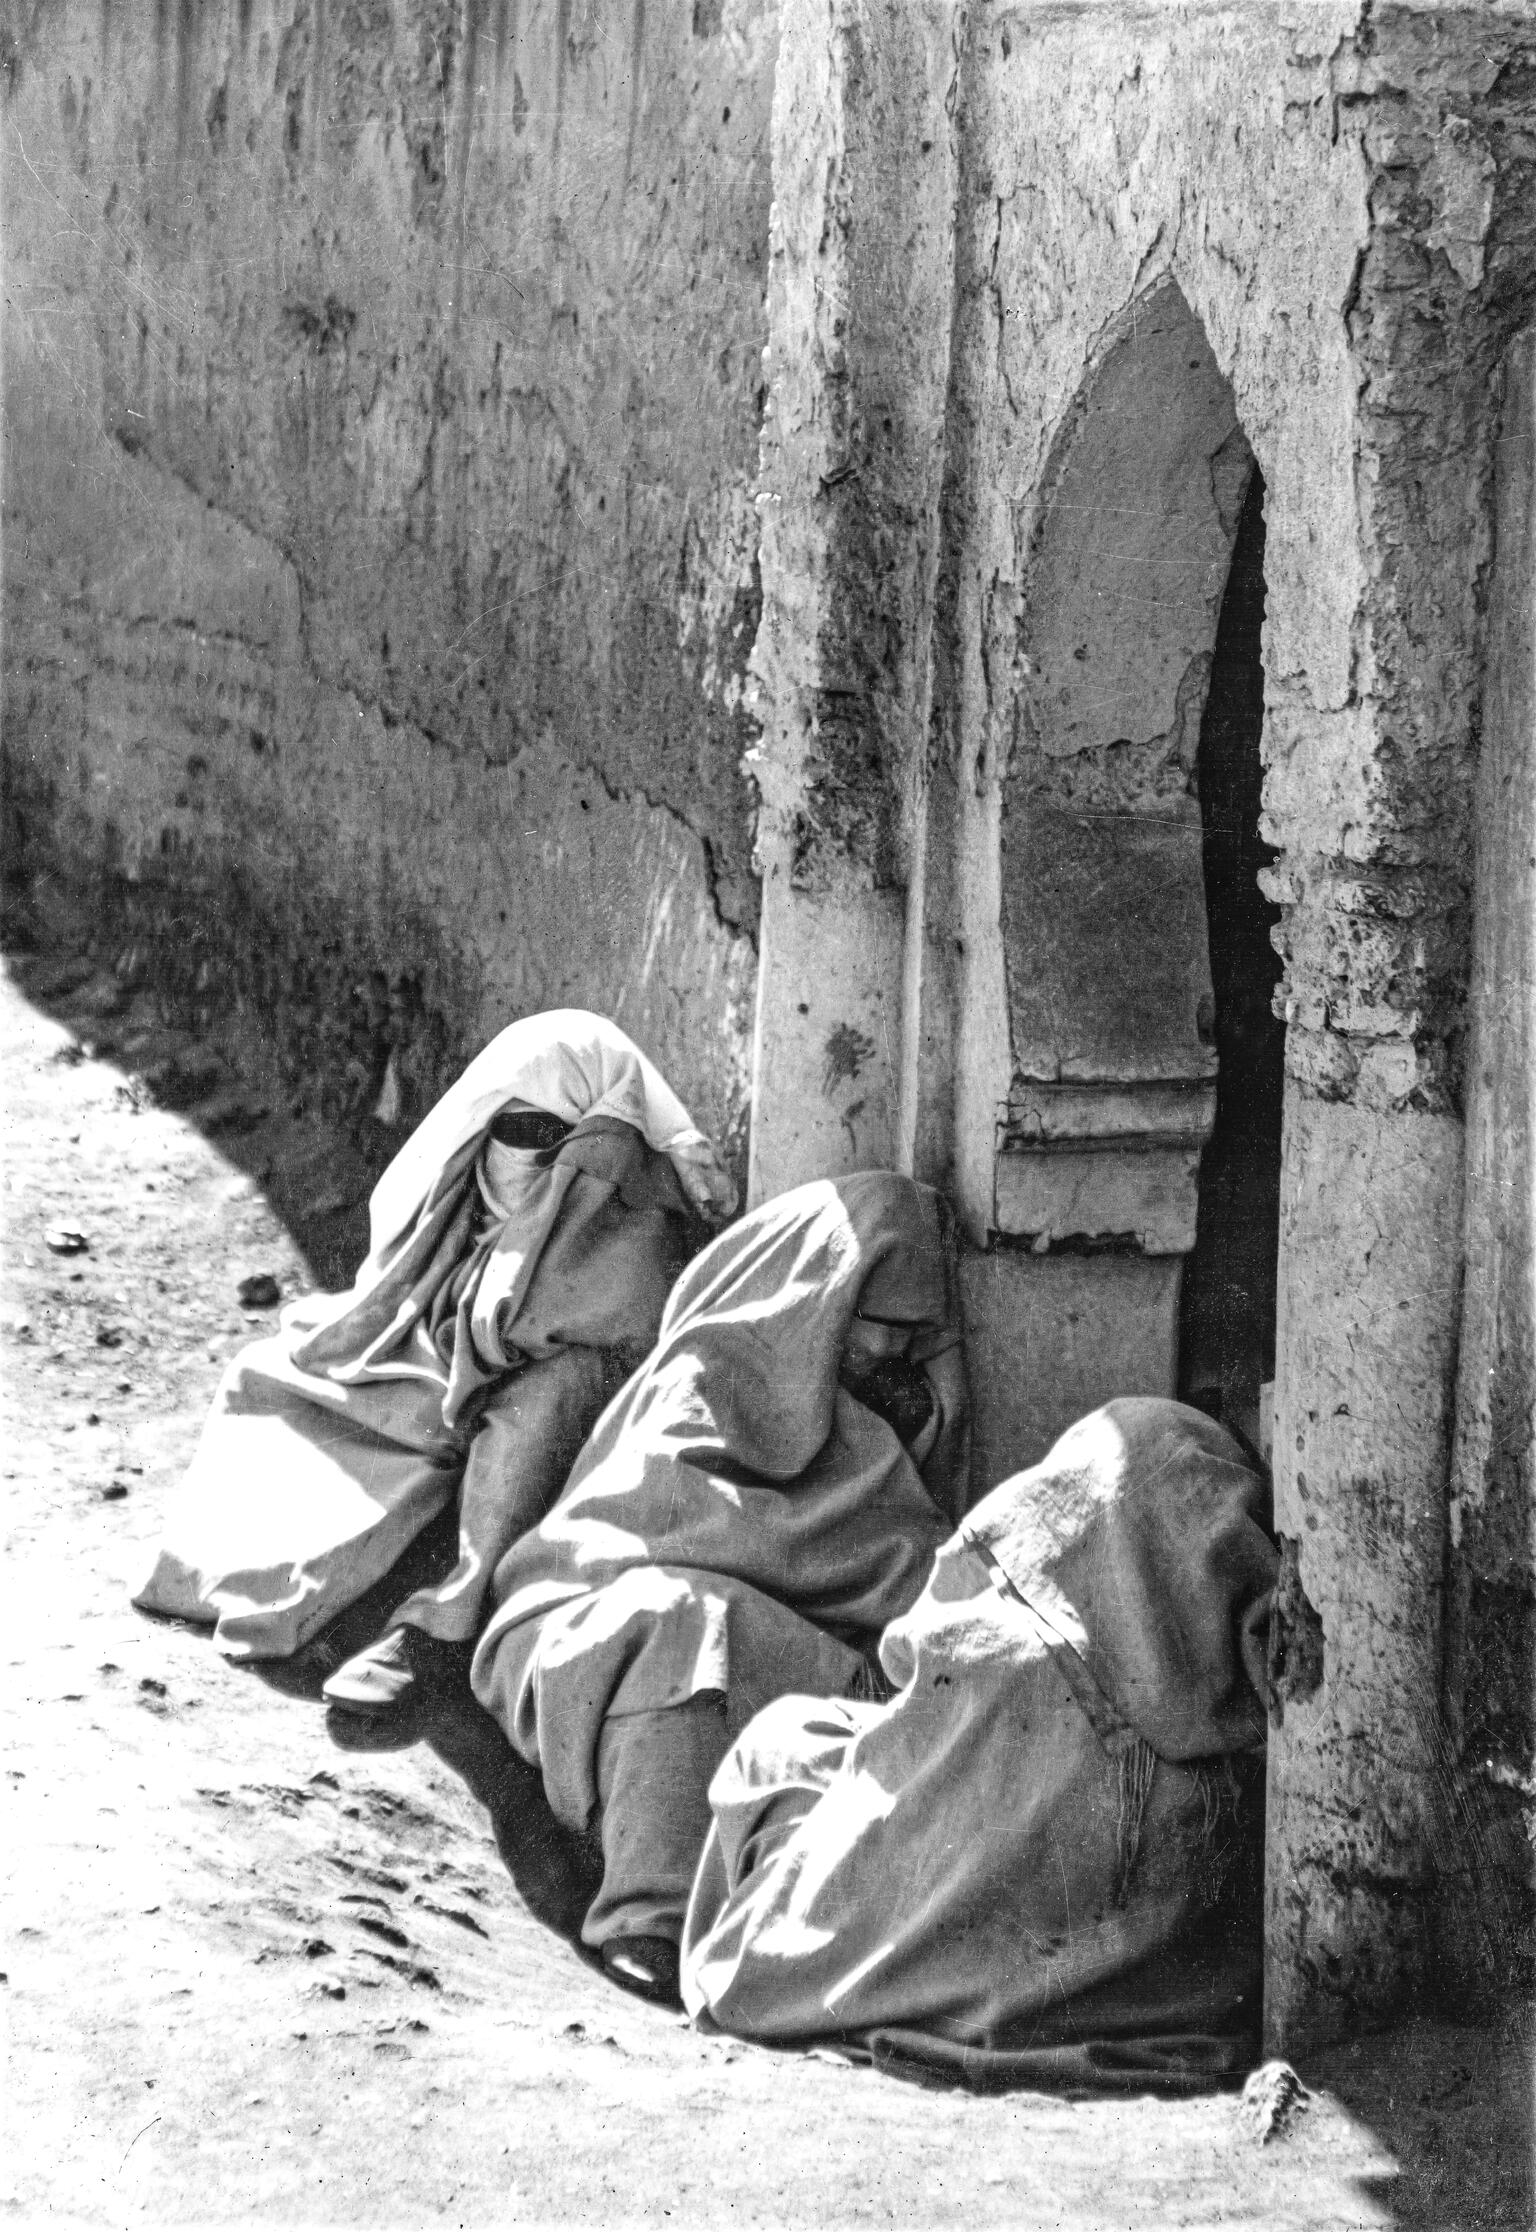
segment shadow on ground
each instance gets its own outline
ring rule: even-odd
[[[1533,2025],[1528,2014],[1495,2028],[1414,2022],[1387,2036],[1369,2038],[1324,2050],[1306,2063],[1307,2081],[1331,2094],[1390,2151],[1396,2170],[1355,2176],[1354,2184],[1401,2232],[1484,2232],[1536,2223],[1532,2149]]]
[[[462,1667],[456,1677],[445,1674],[422,1686],[406,1710],[377,1719],[331,1707],[326,1714],[327,1733],[339,1749],[351,1753],[399,1751],[422,1742],[460,1778],[489,1815],[499,1852],[529,1911],[587,1957],[579,1939],[581,1921],[598,1887],[601,1865],[593,1849],[562,1827],[547,1804],[540,1773],[512,1750],[495,1719],[478,1704]],[[290,1659],[251,1662],[250,1674],[283,1694],[318,1702],[326,1676],[387,1628],[395,1608],[418,1589],[446,1578],[457,1554],[456,1516],[452,1508],[430,1524],[386,1575]]]
[[[221,1155],[254,1179],[308,1262],[318,1286],[334,1291],[349,1285],[368,1245],[368,1197],[379,1174],[407,1135],[361,1112],[347,1130],[326,1113],[323,1080],[294,1084],[253,1016],[229,1007],[195,1030],[165,1010],[138,970],[134,950],[109,951],[66,891],[39,877],[24,895],[7,894],[7,958],[14,980],[30,1001],[75,1034],[83,1054],[116,1063],[128,1074],[128,1090],[139,1102],[180,1114],[216,1146]]]
[[[110,1061],[128,1072],[130,1095],[183,1117],[252,1179],[305,1258],[320,1289],[347,1287],[368,1247],[368,1195],[404,1134],[362,1116],[349,1134],[324,1114],[318,1090],[294,1089],[255,1019],[236,1010],[217,1015],[196,1033],[164,1012],[123,953],[108,953],[67,890],[41,878],[8,911],[10,971],[29,1001],[73,1032],[84,1057]],[[421,1741],[460,1777],[490,1815],[499,1851],[529,1910],[579,1950],[579,1925],[601,1872],[585,1844],[561,1828],[548,1808],[539,1774],[512,1751],[496,1722],[479,1706],[465,1680],[436,1687],[408,1714],[380,1723],[332,1710],[326,1718],[331,1739],[345,1752],[399,1750]],[[393,1609],[418,1587],[447,1576],[457,1551],[452,1510],[428,1527],[391,1571],[290,1660],[254,1663],[252,1674],[280,1692],[317,1702],[326,1676],[388,1626]]]

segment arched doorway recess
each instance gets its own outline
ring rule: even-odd
[[[978,1482],[1038,1456],[1070,1419],[1117,1393],[1182,1391],[1243,1408],[1248,1432],[1259,1379],[1272,1371],[1282,1037],[1264,1018],[1277,967],[1268,949],[1269,910],[1257,891],[1258,725],[1262,717],[1262,491],[1232,396],[1198,320],[1176,286],[1166,283],[1124,316],[1100,352],[1054,445],[1029,539],[1015,645],[1011,752],[1002,791],[1000,890],[1011,1079],[998,1127],[987,1251],[967,1264],[967,1303],[978,1389]],[[1262,1084],[1263,1110],[1244,1125],[1219,1091],[1223,1038],[1236,1075]],[[1224,1315],[1234,1277],[1250,1292],[1246,1320],[1229,1330]],[[1201,1215],[1201,1159],[1213,1138],[1219,1183]],[[1187,1263],[1194,1269],[1184,1329],[1189,1353],[1180,1367],[1181,1291]],[[1210,718],[1210,765],[1202,785],[1199,747]],[[1244,559],[1223,616],[1236,548]],[[1207,871],[1219,905],[1208,927]]]
[[[1180,1311],[1179,1394],[1237,1427],[1253,1445],[1269,1442],[1268,1391],[1274,1376],[1285,1028],[1273,1009],[1282,966],[1271,936],[1281,911],[1260,889],[1259,874],[1276,856],[1259,832],[1262,783],[1264,548],[1263,480],[1256,467],[1245,496],[1220,616],[1197,761],[1203,868],[1218,1061],[1216,1117],[1201,1160],[1195,1246],[1185,1261]]]

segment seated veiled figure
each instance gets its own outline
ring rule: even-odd
[[[621,1983],[675,1997],[676,1954],[690,1883],[709,1824],[708,1782],[730,1742],[764,1703],[788,1690],[868,1693],[878,1635],[913,1602],[965,1496],[966,1403],[948,1211],[932,1190],[884,1172],[807,1185],[760,1207],[722,1234],[688,1266],[668,1302],[655,1349],[598,1423],[555,1507],[505,1554],[494,1578],[495,1609],[475,1652],[471,1684],[523,1758],[538,1766],[556,1819],[601,1845],[602,1880],[581,1931]]]
[[[461,1555],[448,1578],[401,1603],[383,1640],[333,1677],[326,1694],[360,1711],[399,1705],[436,1647],[468,1646],[480,1628],[490,1576],[509,1544],[547,1510],[604,1403],[652,1343],[671,1282],[705,1232],[700,1217],[730,1212],[734,1194],[713,1150],[659,1074],[621,1030],[600,1016],[568,1009],[521,1020],[497,1036],[428,1115],[379,1180],[370,1203],[371,1250],[348,1294],[305,1297],[285,1310],[279,1332],[248,1347],[228,1366],[139,1606],[215,1624],[215,1641],[232,1657],[287,1657],[387,1573],[411,1538],[457,1496]]]
[[[894,2068],[990,2086],[1061,2083],[1184,2088],[1240,2067],[1253,2050],[1259,2003],[1265,1644],[1279,1560],[1263,1525],[1263,1483],[1230,1436],[1202,1414],[1164,1399],[1116,1401],[1073,1426],[1039,1465],[999,1485],[960,1521],[916,1603],[885,1632],[880,1658],[897,1694],[884,1703],[787,1695],[760,1713],[734,1744],[712,1784],[713,1822],[691,1894],[681,1966],[684,2003],[695,2017],[745,2037],[789,2043],[835,2038]]]

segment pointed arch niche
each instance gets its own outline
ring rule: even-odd
[[[1259,842],[1263,489],[1227,383],[1183,294],[1168,283],[1130,310],[1099,353],[1052,448],[1029,540],[1014,645],[1010,756],[1001,782],[998,886],[1008,1085],[992,1145],[984,1250],[967,1263],[967,1299],[978,1406],[978,1481],[1034,1460],[1070,1420],[1113,1394],[1180,1392],[1258,1432],[1258,1387],[1272,1375],[1283,1032],[1268,1010],[1278,969],[1255,876],[1269,855]]]

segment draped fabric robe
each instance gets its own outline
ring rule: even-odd
[[[228,1367],[149,1579],[135,1599],[143,1608],[216,1623],[216,1641],[232,1656],[287,1656],[382,1576],[421,1528],[459,1493],[462,1555],[448,1580],[402,1605],[398,1616],[452,1641],[475,1635],[493,1568],[509,1543],[546,1510],[615,1383],[652,1341],[667,1292],[695,1237],[694,1212],[727,1204],[730,1185],[679,1101],[622,1031],[579,1010],[514,1023],[479,1056],[396,1156],[371,1198],[371,1250],[349,1294],[307,1297],[284,1312],[280,1332],[245,1349]],[[541,1152],[502,1148],[488,1130],[506,1107],[543,1109],[576,1127],[560,1147]]]
[[[1186,2085],[1242,2064],[1258,2016],[1263,1653],[1278,1559],[1260,1522],[1261,1484],[1228,1435],[1201,1414],[1164,1400],[1115,1402],[1071,1428],[1039,1466],[1000,1485],[961,1521],[916,1605],[887,1631],[880,1656],[899,1693],[886,1705],[787,1696],[758,1716],[727,1755],[710,1788],[715,1819],[696,1876],[685,1932],[682,1988],[688,2010],[742,2036],[781,2041],[836,2037],[910,2071],[992,2085],[1061,2082]]]
[[[597,1751],[610,1718],[661,1712],[706,1695],[724,1697],[732,1729],[786,1687],[844,1688],[860,1679],[881,1628],[913,1601],[965,1495],[966,1407],[948,1211],[933,1191],[888,1173],[861,1173],[800,1188],[750,1213],[693,1260],[669,1300],[654,1351],[598,1423],[554,1509],[506,1553],[494,1579],[495,1610],[477,1647],[471,1682],[522,1756],[541,1766],[554,1813],[575,1830],[589,1827],[599,1803]],[[839,1357],[856,1313],[911,1327],[909,1354],[934,1384],[938,1431],[920,1468],[889,1426],[838,1383]]]

